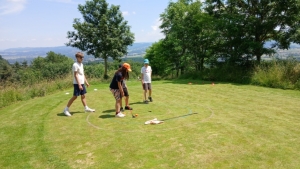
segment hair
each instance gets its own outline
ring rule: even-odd
[[[76,59],[78,57],[83,57],[85,55],[81,52],[77,52],[75,55]]]
[[[126,68],[122,66],[122,67],[118,69],[115,73],[115,74],[119,72],[121,72],[122,76],[123,78],[124,76],[124,79],[128,80],[129,78],[129,74],[127,70],[127,68]]]

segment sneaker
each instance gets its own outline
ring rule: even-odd
[[[120,109],[120,112],[124,112],[124,110],[122,106]],[[125,108],[126,110],[126,107]]]
[[[147,100],[145,100],[144,103],[147,104],[150,102]]]
[[[85,109],[85,112],[95,112],[95,109],[92,109],[88,107],[88,108]]]
[[[125,106],[125,110],[134,110],[129,106]]]
[[[64,110],[64,114],[67,116],[72,116],[69,111],[68,108],[65,108]]]
[[[125,117],[125,115],[121,112],[120,112],[114,116],[120,118]]]
[[[151,103],[153,101],[152,98],[153,97],[148,97],[148,98],[150,101]]]

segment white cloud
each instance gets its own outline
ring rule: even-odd
[[[128,16],[132,14],[135,15],[137,13],[135,11],[131,12],[131,13],[127,11],[123,11],[122,14],[124,16]]]
[[[27,0],[5,0],[0,2],[0,17],[1,15],[5,15],[21,12],[25,7],[25,3],[26,5]]]
[[[151,27],[153,31],[160,31],[159,26],[160,26],[162,22],[161,23],[160,19],[157,19],[154,24],[154,25],[151,26]]]
[[[44,0],[46,1],[55,2],[69,4],[76,4],[77,6],[78,2],[74,2],[74,0]]]
[[[123,11],[122,14],[124,16],[128,16],[129,14],[129,12],[127,11]]]
[[[151,26],[151,30],[149,31],[141,30],[140,32],[136,33],[135,38],[136,42],[157,42],[159,40],[164,38],[164,34],[162,32],[161,34],[161,29],[158,27],[162,24],[161,23],[160,19],[156,19],[158,20],[155,20],[153,24]]]
[[[72,1],[74,0],[49,0],[47,1],[52,1],[62,3],[76,3]]]

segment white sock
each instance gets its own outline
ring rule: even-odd
[[[88,106],[86,104],[85,109],[88,109]]]

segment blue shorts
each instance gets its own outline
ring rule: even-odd
[[[81,84],[83,88],[83,90],[81,90],[79,89],[79,85],[77,84],[72,84],[74,85],[74,89],[73,96],[85,95],[87,92],[84,84]]]

